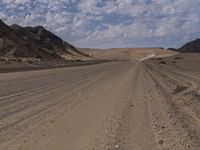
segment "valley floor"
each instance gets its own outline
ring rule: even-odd
[[[0,74],[0,149],[5,150],[91,150],[183,150],[200,150],[200,144],[200,73],[191,74],[191,72],[175,69],[158,64],[153,61],[145,61],[129,60],[131,61],[112,62],[87,66],[64,68]]]

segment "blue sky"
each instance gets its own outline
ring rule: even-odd
[[[8,24],[19,24],[22,26],[33,26],[42,25],[52,32],[58,35],[68,42],[79,47],[95,47],[99,48],[122,47],[179,47],[186,42],[200,37],[200,0],[0,0],[0,18]]]

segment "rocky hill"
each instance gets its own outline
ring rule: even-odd
[[[75,47],[64,41],[60,38],[47,30],[43,27],[42,26],[32,27],[22,27],[18,25],[15,24],[10,26],[6,25],[1,19],[0,22],[0,54],[1,58],[11,59],[15,60],[16,59],[21,59],[42,60],[79,60],[84,59],[88,57],[88,55],[81,52],[75,48]]]
[[[200,39],[196,39],[196,40],[190,42],[181,47],[182,48],[177,49],[177,51],[182,52],[200,52]]]

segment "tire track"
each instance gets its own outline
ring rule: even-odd
[[[181,106],[177,101],[179,101],[177,96],[175,95],[166,88],[166,87],[170,85],[166,83],[168,82],[173,83],[171,80],[171,76],[168,77],[166,72],[165,71],[165,75],[161,75],[160,71],[155,70],[153,71],[149,69],[149,72],[152,79],[155,82],[158,89],[165,98],[164,99],[164,105],[166,105],[166,110],[169,114],[169,118],[173,128],[179,132],[177,133],[180,137],[180,144],[181,142],[184,146],[185,145],[184,149],[198,149],[200,146],[199,139],[200,141],[200,130],[199,125],[200,127],[199,121],[189,110]],[[173,81],[176,81],[173,86],[175,87],[178,85],[183,86],[180,84],[180,80],[175,80],[178,78],[173,78]]]
[[[9,104],[10,108],[9,107],[1,106],[5,109],[1,109],[0,131],[1,137],[3,137],[3,142],[6,139],[2,135],[9,136],[8,133],[12,134],[12,130],[16,131],[18,127],[16,126],[20,126],[21,129],[23,127],[19,125],[24,121],[36,115],[39,115],[41,112],[46,111],[57,105],[61,105],[65,103],[70,103],[72,102],[66,102],[77,93],[83,89],[89,86],[94,86],[95,84],[100,85],[102,84],[102,80],[106,78],[109,80],[111,78],[110,74],[115,74],[115,73],[119,74],[119,71],[114,69],[109,69],[111,70],[106,70],[100,73],[100,72],[93,71],[92,73],[88,73],[88,75],[83,78],[77,79],[76,78],[72,81],[69,82],[67,79],[66,82],[58,83],[58,86],[53,86],[51,90],[47,88],[43,88],[44,90],[45,91],[41,90],[37,93],[32,93],[31,95],[27,95],[24,97],[16,97],[12,99],[17,101],[12,101],[11,103],[12,105]],[[19,102],[18,103],[17,99],[24,99]],[[29,97],[28,101],[26,100],[26,96]],[[91,80],[91,78],[92,77],[95,79]],[[74,104],[77,101],[73,101]],[[71,84],[66,84],[66,83],[70,83]],[[112,65],[115,66],[116,64]],[[60,86],[59,88],[57,87]]]

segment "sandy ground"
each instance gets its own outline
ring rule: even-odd
[[[72,61],[54,62],[35,62],[31,63],[21,62],[20,63],[12,61],[6,62],[0,62],[0,73],[18,72],[25,71],[41,70],[57,68],[72,67],[80,66],[91,65],[104,63],[113,61],[112,60],[108,60],[94,59],[95,60],[79,61]]]
[[[167,63],[159,63],[160,59],[149,58],[154,56],[155,52],[151,52],[135,59],[128,58],[129,61],[112,62],[87,66],[43,70],[0,74],[0,150],[118,150],[200,150],[200,96],[199,92],[200,86],[200,72],[194,74],[189,70],[184,71]],[[164,57],[162,61],[168,61]]]
[[[99,59],[116,60],[130,60],[134,59],[138,60],[142,59],[146,56],[153,55],[155,55],[155,57],[160,56],[158,57],[163,57],[170,56],[176,54],[176,52],[165,50],[161,48],[115,48],[111,49],[81,49],[79,50],[85,52],[94,58]]]

